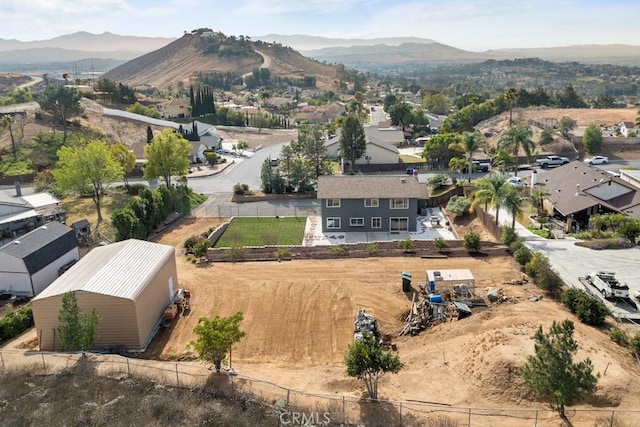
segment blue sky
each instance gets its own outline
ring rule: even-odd
[[[432,39],[441,43],[468,50],[479,51],[495,48],[564,46],[578,44],[604,44],[615,43],[640,45],[640,1],[636,0],[230,0],[0,0],[0,38],[26,41],[46,39],[78,31],[101,33],[105,31],[125,35],[180,37],[184,31],[205,27],[230,35],[303,34],[331,37],[362,38],[397,36],[414,36]]]

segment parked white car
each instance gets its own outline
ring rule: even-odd
[[[506,181],[507,184],[512,185],[518,188],[522,188],[526,185],[526,181],[522,178],[520,177],[515,176],[508,178]]]
[[[607,164],[608,162],[608,157],[604,156],[594,156],[584,160],[584,163],[591,165],[603,164]]]

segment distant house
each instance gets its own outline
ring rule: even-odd
[[[180,97],[178,98],[174,98],[169,101],[165,102],[161,104],[157,107],[163,119],[183,118],[187,118],[191,117],[190,104],[190,97]]]
[[[367,232],[371,231],[392,232],[415,232],[417,228],[417,217],[421,206],[428,196],[426,186],[413,177],[405,176],[375,175],[346,175],[342,176],[319,176],[317,196],[321,203],[322,227],[323,232],[339,231],[346,232]]]
[[[59,207],[60,200],[47,193],[39,193],[27,196],[12,196],[6,191],[0,190],[0,240],[7,238],[13,238],[48,222],[53,221],[64,222],[66,217],[65,211]]]
[[[583,228],[587,226],[591,215],[612,212],[622,213],[635,218],[640,218],[640,188],[636,187],[632,183],[599,168],[579,161],[575,161],[541,174],[534,174],[533,188],[542,188],[549,193],[548,200],[551,204],[555,213],[567,221],[567,232],[578,227]]]
[[[394,128],[380,128],[376,126],[365,126],[364,128],[366,143],[366,152],[361,158],[356,160],[356,164],[395,164],[399,163],[399,151],[396,145],[400,143],[404,140],[404,136],[401,130]],[[341,129],[338,129],[335,136],[328,139],[324,144],[328,151],[330,157],[335,158],[340,158],[340,152],[339,154]]]
[[[58,273],[60,269],[79,259],[78,241],[73,229],[63,224],[54,221],[39,227],[0,248],[0,293],[6,293],[31,297],[37,295],[58,278]]]
[[[629,135],[633,132],[635,132],[635,126],[634,122],[626,121],[624,121],[619,124],[619,130],[621,134],[625,137],[629,137]]]

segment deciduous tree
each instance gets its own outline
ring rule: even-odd
[[[109,146],[111,152],[118,163],[121,166],[123,174],[122,177],[124,182],[127,187],[128,185],[127,174],[132,171],[135,167],[136,157],[132,150],[131,150],[125,145],[121,143],[116,143]]]
[[[188,343],[188,348],[194,349],[198,354],[199,359],[206,363],[214,365],[217,373],[221,373],[221,365],[222,361],[233,345],[238,342],[245,336],[245,332],[240,330],[240,324],[243,319],[243,313],[240,311],[229,317],[223,317],[217,316],[212,319],[204,317],[200,318],[198,324],[194,329],[197,339]]]
[[[567,116],[563,116],[559,121],[557,126],[560,133],[564,138],[569,139],[571,135],[572,130],[576,128],[577,122],[573,119]]]
[[[166,129],[159,134],[155,136],[151,143],[145,145],[144,149],[147,162],[144,168],[144,179],[153,179],[159,177],[163,177],[167,186],[171,186],[171,176],[182,176],[186,174],[188,170],[189,164],[190,143],[184,138],[170,129]]]
[[[322,128],[316,125],[312,125],[310,126],[305,126],[300,129],[300,134],[299,141],[302,150],[302,154],[309,166],[313,179],[317,180],[319,175],[330,172],[329,157],[328,151],[324,143]]]
[[[378,400],[378,381],[387,373],[398,373],[404,366],[397,355],[391,351],[384,351],[376,342],[374,337],[370,333],[364,332],[362,337],[349,346],[345,355],[345,362],[347,369],[347,375],[357,378],[365,384],[370,399]]]
[[[599,152],[602,146],[603,136],[600,127],[592,123],[587,126],[585,130],[582,140],[583,145],[586,151],[591,154],[594,154]]]
[[[80,104],[81,96],[77,89],[66,87],[62,85],[48,87],[43,91],[34,96],[35,100],[39,103],[41,109],[51,115],[54,125],[62,124],[63,128],[63,139],[66,143],[67,131],[67,120],[81,114],[83,110]]]
[[[535,354],[528,357],[526,365],[522,368],[521,373],[526,385],[538,395],[551,401],[552,408],[557,411],[562,418],[566,420],[565,407],[582,402],[594,393],[597,385],[598,377],[593,375],[593,366],[589,358],[577,363],[573,363],[573,357],[578,349],[578,345],[574,338],[574,324],[569,319],[559,323],[554,321],[549,331],[545,333],[540,325],[534,336],[535,344]]]
[[[80,144],[72,147],[64,146],[57,152],[58,162],[54,171],[54,178],[59,189],[79,195],[90,193],[97,212],[98,222],[102,222],[101,207],[102,199],[111,183],[117,179],[123,176],[123,170],[105,142],[98,140],[92,140],[84,145]]]

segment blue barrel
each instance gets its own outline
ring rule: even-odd
[[[441,303],[443,302],[442,295],[429,295],[429,301],[433,303]]]
[[[429,281],[428,286],[430,294],[431,293],[435,292],[435,281]]]

